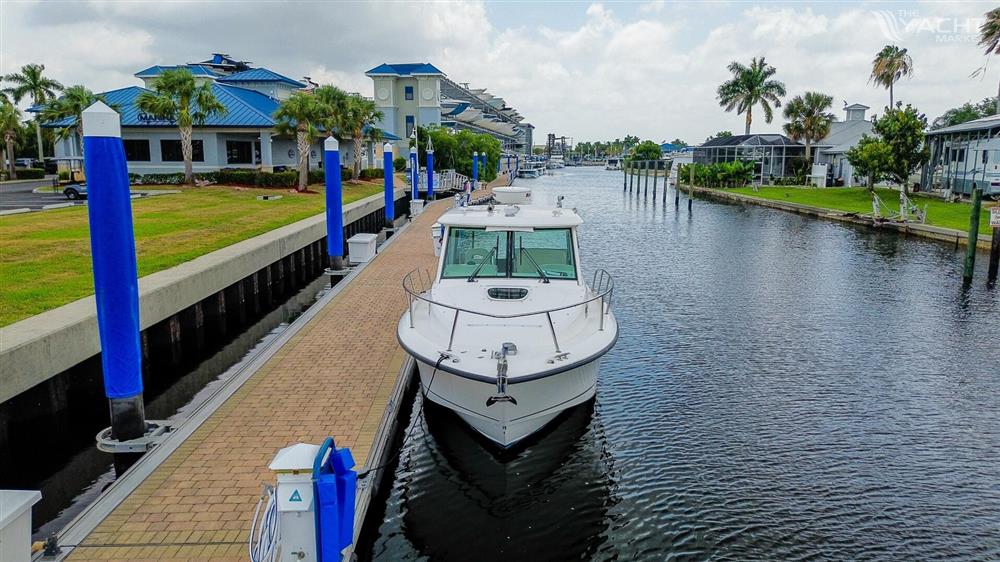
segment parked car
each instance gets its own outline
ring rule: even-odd
[[[64,186],[63,193],[68,199],[72,200],[87,199],[87,188],[85,183],[75,183]]]
[[[45,157],[41,166],[44,170],[46,174],[57,174],[58,170],[58,164],[56,159],[51,157]]]
[[[33,167],[34,159],[30,158],[15,158],[15,167],[25,168],[29,168]]]

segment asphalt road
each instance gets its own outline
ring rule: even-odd
[[[33,193],[34,188],[51,186],[51,179],[44,179],[31,182],[4,184],[0,185],[0,211],[24,208],[39,210],[48,205],[66,203],[72,203],[61,193]],[[83,201],[76,201],[75,204],[83,204]]]

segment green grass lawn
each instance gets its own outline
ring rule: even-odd
[[[826,188],[820,189],[805,187],[762,187],[755,193],[750,187],[725,190],[732,192],[759,198],[789,202],[839,211],[872,214],[871,196],[866,188]],[[950,203],[937,198],[918,194],[911,195],[911,200],[922,208],[927,204],[927,224],[968,232],[971,206],[967,203]],[[899,191],[887,189],[877,189],[879,197],[897,213],[899,205]],[[980,219],[980,233],[990,235],[988,202],[984,201]]]
[[[179,264],[210,252],[322,212],[324,208],[323,185],[312,185],[309,193],[297,193],[293,190],[240,188],[217,186],[202,188],[180,188],[182,193],[132,200],[139,277],[144,276]],[[89,228],[86,207],[67,208],[0,217],[0,327],[33,315],[93,294]],[[375,183],[344,183],[344,202],[348,203],[381,192],[382,180]],[[260,194],[283,195],[280,200],[258,201],[255,197]],[[161,189],[178,189],[175,185]]]

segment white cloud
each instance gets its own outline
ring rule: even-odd
[[[792,95],[818,89],[840,99],[881,108],[888,94],[867,84],[872,56],[889,41],[883,21],[864,4],[683,4],[655,1],[643,4],[549,4],[529,7],[516,3],[495,4],[510,23],[482,2],[438,3],[337,3],[124,2],[102,1],[69,3],[0,3],[0,72],[7,73],[28,62],[43,62],[54,79],[102,90],[138,83],[131,74],[148,65],[199,61],[220,50],[297,78],[305,76],[371,95],[371,82],[362,73],[382,62],[432,61],[457,81],[471,83],[504,98],[536,126],[539,137],[551,131],[581,139],[621,137],[628,133],[658,140],[678,137],[696,142],[721,129],[742,131],[743,117],[722,111],[715,99],[715,89],[727,76],[726,65],[732,60],[748,61],[753,56],[766,56]],[[1000,65],[992,65],[986,80],[971,80],[968,75],[984,61],[975,42],[944,41],[914,18],[961,26],[986,11],[985,4],[891,4],[890,16],[900,19],[899,32],[915,61],[915,76],[896,86],[897,98],[914,103],[931,118],[967,100],[994,96]],[[781,118],[769,126],[756,115],[754,131],[778,131]]]

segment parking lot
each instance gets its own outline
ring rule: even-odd
[[[0,211],[7,211],[26,208],[33,210],[41,210],[49,205],[57,205],[71,203],[79,205],[85,204],[85,201],[70,201],[61,193],[56,192],[34,193],[35,188],[52,186],[51,178],[32,182],[0,184]]]

